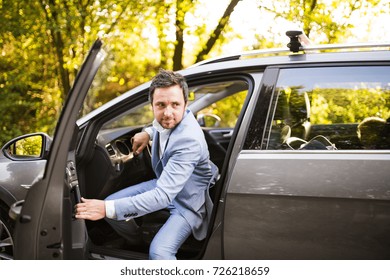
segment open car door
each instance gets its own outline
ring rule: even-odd
[[[73,210],[75,202],[79,199],[77,192],[78,184],[75,164],[75,146],[78,129],[76,123],[82,105],[96,73],[105,56],[102,46],[102,42],[98,39],[93,45],[77,77],[66,101],[56,128],[56,132],[51,147],[43,178],[31,187],[24,202],[19,216],[16,221],[14,237],[15,244],[14,251],[15,259],[79,259],[84,258],[86,238],[85,224],[83,220],[77,220],[73,218]]]

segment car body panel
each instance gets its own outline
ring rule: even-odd
[[[239,156],[232,177],[232,181],[228,192],[245,194],[319,197],[325,197],[382,200],[390,200],[390,173],[386,175],[386,170],[390,170],[390,153],[375,151],[337,151],[322,151],[309,152],[303,151],[243,151]],[[240,183],[240,178],[246,178],[244,183]]]
[[[2,197],[8,205],[10,205],[17,201],[25,198],[27,191],[32,185],[43,177],[43,172],[46,164],[46,160],[22,161],[11,161],[7,158],[0,158],[0,192],[4,192],[3,193]],[[21,173],[24,176],[20,176]]]
[[[260,196],[233,194],[227,198],[226,218],[224,232],[224,258],[229,259],[254,259],[305,260],[312,259],[316,260],[367,259],[389,259],[389,252],[388,233],[389,231],[388,216],[382,213],[389,213],[389,204],[382,201],[371,201],[363,202],[351,199],[300,197],[259,195]]]

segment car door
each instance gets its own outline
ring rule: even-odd
[[[264,81],[242,150],[238,152],[228,185],[224,217],[224,253],[226,259],[388,259],[390,255],[390,178],[389,106],[390,94],[388,86],[390,81],[389,65],[368,64],[360,65],[343,65],[270,68],[265,72]],[[375,128],[365,129],[369,132],[371,144],[364,143],[362,133],[369,123],[376,124]]]
[[[98,39],[91,48],[68,96],[60,117],[52,144],[43,179],[32,186],[28,193],[15,226],[15,246],[14,251],[15,259],[70,259],[83,258],[85,243],[85,226],[84,222],[72,218],[73,207],[72,198],[73,192],[77,187],[77,176],[75,171],[74,148],[77,131],[76,121],[79,115],[79,111],[97,70],[105,55],[102,49],[102,42]]]

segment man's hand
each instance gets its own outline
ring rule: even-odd
[[[75,217],[78,219],[83,219],[95,221],[103,218],[106,216],[105,209],[105,202],[102,200],[81,198],[82,202],[76,205],[76,213]]]
[[[142,153],[143,149],[147,146],[150,139],[149,135],[147,132],[143,131],[143,132],[136,133],[132,139],[132,149],[135,156],[136,156]]]

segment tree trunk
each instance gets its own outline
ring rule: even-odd
[[[69,71],[65,68],[63,51],[64,49],[64,44],[58,23],[58,14],[56,10],[56,6],[55,1],[51,0],[49,1],[50,9],[50,15],[48,11],[47,12],[45,1],[41,2],[42,6],[41,6],[46,16],[47,20],[49,24],[50,36],[52,37],[53,45],[57,59],[57,64],[56,66],[60,75],[61,83],[62,86],[61,91],[61,97],[64,102],[70,90],[70,86]]]
[[[205,56],[209,53],[224,29],[227,24],[234,9],[240,0],[231,0],[222,17],[221,17],[217,26],[212,32],[207,42],[204,47],[199,53],[196,58],[196,59],[195,63],[199,62],[205,59]]]
[[[183,56],[184,44],[184,38],[185,20],[185,16],[191,5],[189,5],[188,0],[177,0],[176,3],[176,19],[175,23],[176,31],[176,39],[173,57],[173,69],[174,71],[179,70],[183,68],[182,60]]]

